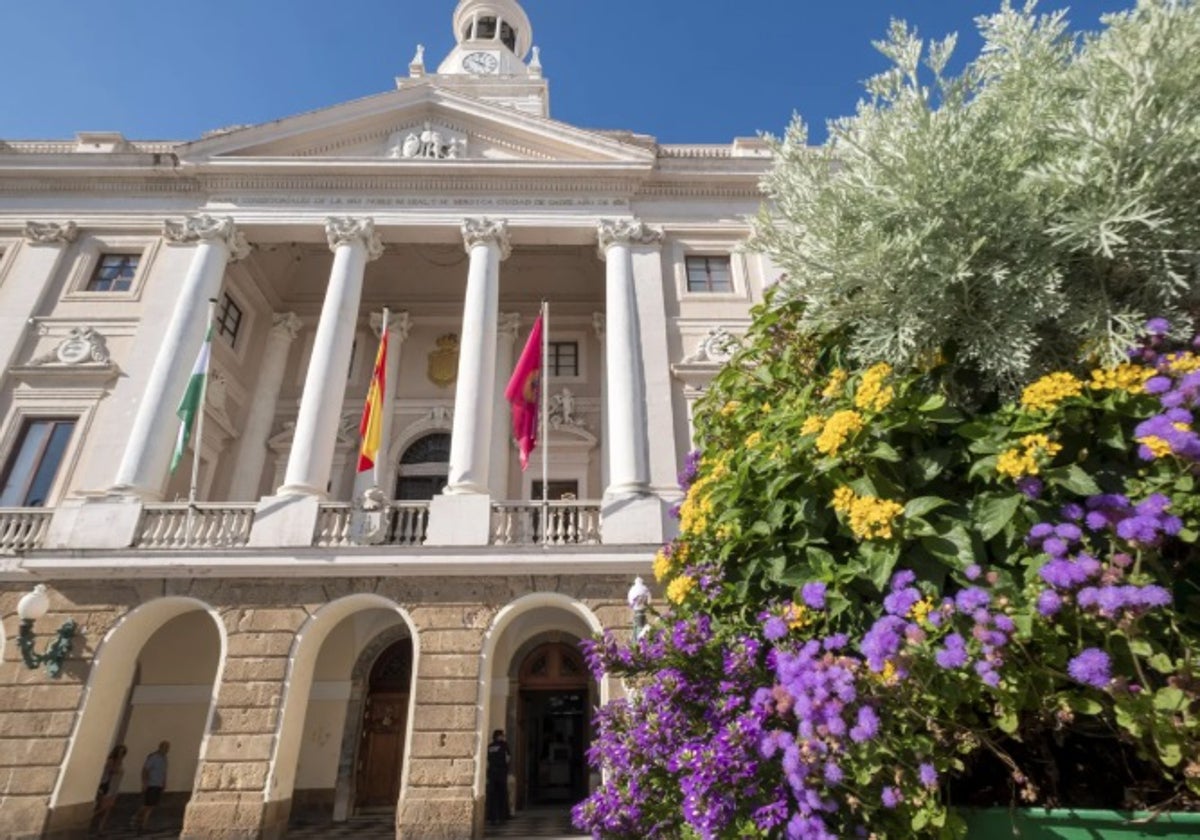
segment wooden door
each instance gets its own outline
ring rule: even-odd
[[[409,698],[407,693],[379,692],[369,695],[365,710],[360,749],[359,776],[357,786],[357,805],[361,808],[393,808],[397,806],[404,755],[404,742]]]

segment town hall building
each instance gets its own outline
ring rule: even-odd
[[[743,249],[771,153],[757,137],[716,145],[666,144],[634,131],[583,129],[554,120],[532,25],[517,0],[461,0],[451,14],[456,46],[435,66],[420,47],[391,91],[315,111],[175,142],[139,142],[114,132],[79,132],[72,140],[0,141],[0,838],[84,838],[107,756],[118,743],[128,748],[120,801],[137,803],[142,759],[162,740],[171,742],[165,796],[151,821],[186,838],[277,839],[302,826],[349,825],[370,814],[414,840],[466,840],[485,836],[486,745],[495,728],[508,733],[513,811],[568,808],[599,781],[586,765],[591,710],[622,691],[619,683],[593,680],[577,647],[579,640],[631,626],[629,590],[673,531],[677,473],[691,445],[692,406],[733,349],[776,271],[766,257]],[[548,303],[545,422],[529,468],[522,471],[503,391],[544,300]],[[173,471],[178,406],[204,341],[211,299],[213,335],[202,428]],[[383,329],[388,333],[380,453],[372,471],[358,473],[359,423]]]

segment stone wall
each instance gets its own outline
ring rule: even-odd
[[[415,666],[406,776],[397,811],[397,836],[425,840],[467,840],[481,834],[483,802],[476,796],[482,705],[492,664],[481,662],[481,652],[504,607],[534,593],[555,593],[609,627],[628,624],[624,598],[630,581],[620,576],[493,576],[477,577],[157,580],[49,583],[52,611],[36,625],[40,645],[67,616],[81,623],[71,657],[59,680],[23,666],[16,645],[16,601],[30,587],[0,583],[0,608],[6,637],[0,682],[0,838],[83,837],[106,751],[114,740],[123,709],[98,707],[128,694],[138,650],[160,626],[186,610],[206,609],[219,624],[223,648],[205,747],[183,823],[182,838],[256,840],[283,836],[291,809],[297,750],[288,735],[303,724],[314,661],[324,638],[336,623],[365,610],[394,609],[414,634]],[[139,773],[141,756],[126,766],[126,775]],[[187,639],[180,639],[180,656],[187,656]]]

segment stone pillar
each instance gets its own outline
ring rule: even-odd
[[[374,469],[371,473],[356,473],[353,494],[354,498],[360,497],[363,492],[374,486],[380,488],[389,499],[394,493],[396,465],[391,461],[390,450],[396,402],[398,394],[397,387],[401,360],[402,346],[411,331],[411,318],[408,311],[394,311],[389,312],[388,331],[388,352],[385,364],[385,390],[380,431],[380,453]],[[372,312],[370,316],[370,327],[378,340],[382,337],[382,312]]]
[[[506,222],[486,219],[467,219],[462,226],[465,247],[469,254],[469,269],[462,324],[447,494],[484,494],[488,493],[492,423],[495,398],[496,348],[498,324],[499,263],[511,253]]]
[[[501,501],[509,499],[509,479],[513,441],[510,409],[504,395],[504,391],[513,372],[515,343],[520,325],[520,315],[516,313],[505,313],[500,316],[496,357],[495,411],[492,432],[490,475],[490,493],[492,498]]]
[[[27,222],[23,231],[24,241],[14,248],[10,258],[7,283],[4,277],[0,277],[0,380],[13,365],[26,337],[29,323],[38,313],[49,289],[54,287],[53,279],[58,272],[64,256],[77,235],[77,227],[72,221],[64,224]]]
[[[328,242],[335,257],[309,363],[284,484],[277,492],[279,496],[299,496],[326,497],[344,396],[344,384],[352,353],[366,264],[382,255],[383,248],[372,219],[330,218],[325,226]]]
[[[223,617],[228,632],[226,657],[214,711],[191,798],[186,810],[180,840],[256,840],[283,837],[292,801],[273,797],[268,787],[272,758],[276,752],[282,700],[287,690],[289,658],[297,632],[308,616],[302,608],[249,608],[229,610]]]
[[[608,488],[610,479],[609,464],[607,453],[607,443],[609,436],[607,396],[607,354],[605,330],[605,315],[600,312],[594,312],[592,318],[592,324],[600,349],[600,384],[601,418],[601,488]]]
[[[651,229],[639,220],[605,221],[599,225],[599,245],[602,258],[606,260],[606,390],[605,399],[610,433],[605,442],[609,466],[609,484],[605,492],[606,497],[646,494],[649,490],[648,447],[640,329],[635,298],[632,251],[634,244],[649,244],[661,240],[661,232]]]
[[[175,414],[205,334],[208,301],[219,293],[228,261],[244,258],[250,250],[230,217],[188,216],[183,223],[164,222],[163,235],[171,242],[195,245],[195,255],[183,281],[159,351],[143,391],[112,489],[115,493],[157,499],[165,478],[178,426]]]
[[[479,651],[483,643],[483,629],[474,627],[470,609],[446,607],[415,607],[411,617],[420,630],[421,654],[417,661],[411,747],[408,763],[408,782],[401,795],[397,817],[397,836],[409,840],[472,840],[476,823],[482,825],[483,802],[475,799],[474,786],[478,756]]]
[[[289,351],[302,325],[300,320],[293,312],[275,314],[263,355],[258,364],[259,375],[254,390],[254,396],[236,451],[236,468],[230,491],[230,501],[250,501],[259,498],[263,468],[266,462],[268,441],[272,432],[277,404],[283,381]]]

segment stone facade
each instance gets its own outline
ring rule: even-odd
[[[628,590],[674,527],[675,475],[690,446],[694,403],[731,353],[776,269],[743,248],[770,153],[757,138],[720,145],[667,145],[631,132],[585,130],[554,121],[529,20],[517,0],[462,0],[452,14],[458,43],[432,73],[420,48],[393,91],[282,120],[213,132],[195,141],[140,143],[112,133],[83,132],[71,141],[0,141],[0,838],[84,837],[106,757],[117,743],[129,748],[117,811],[126,819],[139,794],[141,760],[163,739],[171,742],[165,800],[154,819],[190,838],[278,838],[296,823],[335,824],[371,809],[394,813],[397,838],[464,840],[483,836],[486,744],[491,730],[507,730],[514,750],[509,782],[514,807],[567,806],[595,782],[582,760],[590,735],[587,712],[621,690],[589,675],[576,645],[606,630],[629,631]],[[528,470],[521,470],[503,391],[546,299],[543,434]],[[202,425],[176,460],[177,408],[212,317],[214,325]],[[359,421],[387,320],[381,448],[361,470]],[[37,660],[67,620],[77,628],[58,676]],[[18,605],[35,584],[50,598],[45,614]]]

